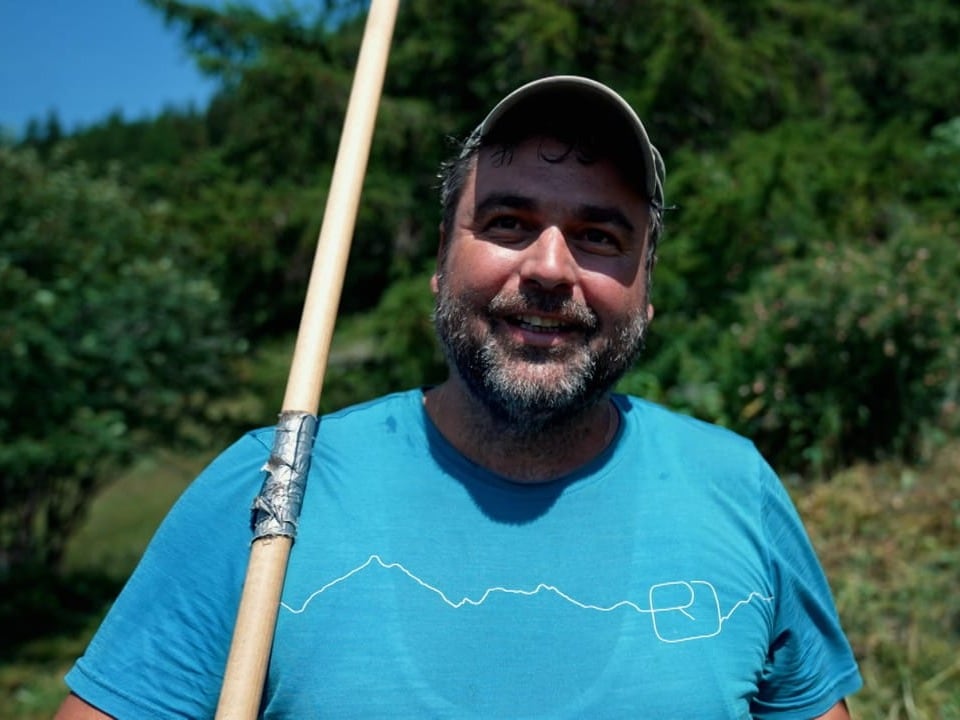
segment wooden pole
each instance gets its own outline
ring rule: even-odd
[[[306,296],[280,417],[287,413],[317,414],[325,371],[376,117],[399,0],[372,0],[368,15]],[[259,711],[284,579],[293,536],[277,535],[258,538],[253,542],[216,716],[217,720],[254,720]]]

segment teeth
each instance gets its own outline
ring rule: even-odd
[[[523,315],[519,317],[519,321],[524,324],[542,328],[548,328],[552,329],[561,327],[562,323],[557,320],[534,316]]]

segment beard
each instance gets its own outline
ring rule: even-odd
[[[580,414],[600,401],[638,358],[642,352],[647,325],[645,313],[639,310],[606,329],[591,309],[569,298],[537,290],[525,290],[518,293],[500,293],[478,311],[479,303],[472,303],[469,295],[454,296],[441,278],[434,313],[435,329],[447,361],[463,380],[471,394],[480,401],[500,427],[518,437],[529,436],[574,422]],[[565,328],[576,330],[583,340],[574,346],[567,344],[556,347],[530,347],[511,342],[495,329],[508,318],[537,313],[548,313],[561,318]]]

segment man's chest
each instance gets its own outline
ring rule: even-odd
[[[584,557],[572,571],[568,561],[537,561],[525,572],[521,558],[465,550],[458,561],[429,561],[427,553],[358,556],[335,570],[326,562],[315,576],[301,570],[284,595],[268,683],[268,711],[284,717],[438,717],[461,718],[747,717],[768,643],[772,596],[745,567],[692,569],[688,562],[673,570],[659,561],[657,571],[633,558]]]

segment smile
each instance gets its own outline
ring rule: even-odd
[[[564,327],[563,323],[556,319],[530,315],[523,315],[516,318],[513,322],[523,326],[539,329],[555,330]]]
[[[550,335],[555,337],[561,334],[565,335],[583,328],[577,322],[565,321],[560,318],[521,314],[503,318],[507,324],[521,331],[535,335]]]

